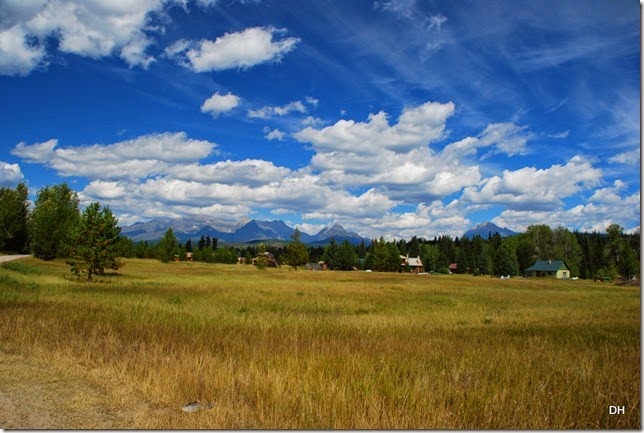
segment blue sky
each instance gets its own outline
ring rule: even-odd
[[[0,2],[0,143],[0,185],[27,183],[33,196],[43,186],[66,182],[79,193],[83,206],[94,201],[110,206],[123,225],[154,218],[205,215],[217,219],[280,219],[309,233],[336,222],[365,236],[408,237],[448,234],[458,236],[473,225],[489,220],[520,232],[533,223],[602,232],[612,222],[632,231],[640,225],[640,4],[635,1],[532,1],[310,0],[144,0],[40,1],[4,0]]]

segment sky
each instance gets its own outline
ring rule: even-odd
[[[160,217],[206,216],[220,220],[279,219],[310,234],[336,222],[366,237],[459,236],[474,225],[488,221],[519,232],[534,224],[602,233],[613,222],[632,232],[640,226],[640,4],[633,0],[537,1],[437,0],[0,0],[0,185],[12,187],[25,181],[33,201],[39,188],[65,182],[79,194],[82,208],[95,200],[110,208],[123,226]]]

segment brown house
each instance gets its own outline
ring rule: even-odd
[[[409,257],[409,255],[404,256],[400,254],[401,264],[401,271],[404,272],[409,268],[411,273],[419,274],[423,271],[424,267],[420,258],[421,257]]]

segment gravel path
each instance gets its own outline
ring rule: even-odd
[[[30,257],[30,255],[0,255],[0,263],[16,260],[28,257]]]

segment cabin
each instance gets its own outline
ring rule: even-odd
[[[424,267],[420,258],[421,257],[409,257],[409,255],[404,256],[400,254],[401,266],[401,272],[405,272],[409,267],[410,272],[416,274],[423,272]]]
[[[566,279],[571,277],[570,271],[564,261],[542,260],[538,260],[531,266],[524,270],[524,276],[529,277],[551,277],[559,279]]]
[[[315,262],[309,263],[304,266],[306,270],[324,270],[322,271],[328,270],[328,264],[324,261],[320,261],[316,263]]]

